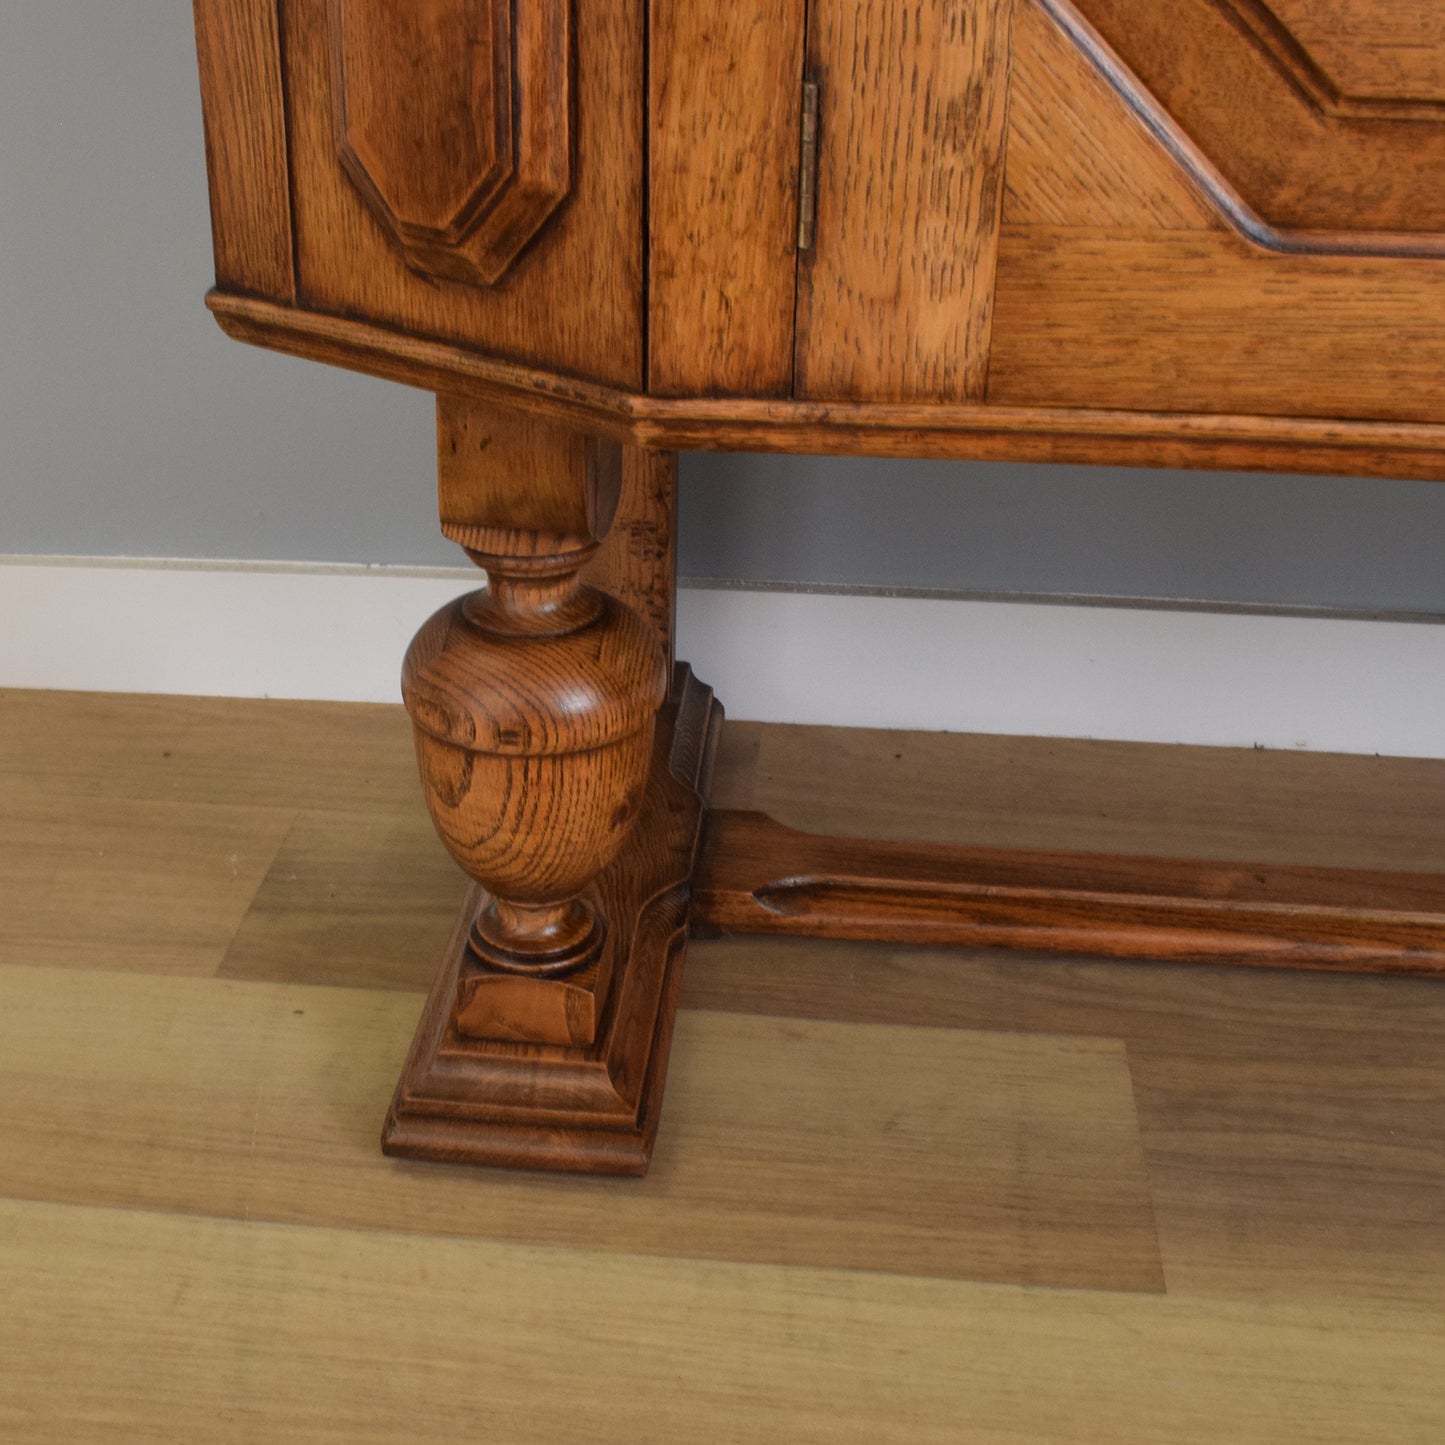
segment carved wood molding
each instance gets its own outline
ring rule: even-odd
[[[351,180],[416,270],[451,280],[490,285],[500,280],[570,192],[572,175],[572,0],[414,0],[403,6],[384,0],[329,0],[336,139],[340,159]]]
[[[1439,254],[1445,227],[1445,103],[1430,95],[1391,94],[1379,76],[1357,94],[1326,72],[1318,58],[1279,17],[1284,0],[1177,0],[1165,7],[1152,0],[1037,0],[1205,189],[1231,222],[1257,243],[1279,249],[1358,254]],[[1342,32],[1335,66],[1384,64],[1370,47]],[[1355,0],[1367,22],[1388,25],[1391,0]],[[1445,71],[1445,41],[1427,52]],[[1202,166],[1188,157],[1191,149],[1206,160]]]
[[[1337,63],[1315,53],[1309,37],[1300,36],[1290,22],[1290,7],[1281,0],[1219,0],[1222,9],[1234,14],[1241,29],[1256,42],[1310,103],[1326,115],[1351,118],[1445,120],[1445,99],[1411,92],[1409,80],[1400,77],[1398,94],[1360,93],[1354,77],[1338,72]]]
[[[213,290],[206,301],[221,327],[234,339],[410,385],[547,416],[559,424],[654,450],[765,450],[807,453],[1150,466],[1181,466],[1445,481],[1445,423],[1166,411],[1139,412],[1098,407],[989,404],[851,403],[745,398],[660,398],[546,372],[484,355],[474,349],[408,336],[388,328]]]

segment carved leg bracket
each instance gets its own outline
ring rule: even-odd
[[[688,888],[699,846],[706,782],[723,714],[710,693],[679,663],[672,697],[658,719],[650,773],[639,819],[622,852],[587,891],[589,904],[608,925],[601,956],[591,968],[566,980],[514,979],[493,991],[493,978],[468,947],[471,921],[487,898],[480,886],[471,891],[427,1005],[386,1122],[382,1146],[388,1154],[442,1161],[597,1173],[642,1174],[648,1166],[658,1121],[688,925]],[[503,1034],[520,1024],[529,1036],[538,1028],[574,1037],[573,1043],[506,1042],[477,1034]]]
[[[428,810],[445,845],[474,883],[388,1116],[382,1144],[388,1152],[422,1158],[606,1172],[643,1172],[651,1150],[674,1011],[690,880],[699,847],[705,781],[720,715],[709,692],[679,667],[669,699],[666,653],[671,621],[671,459],[625,455],[617,444],[444,397],[438,406],[441,528],[487,572],[489,585],[444,607],[424,625],[407,653],[402,678]],[[590,574],[628,594],[639,608],[582,580],[622,506],[630,559],[636,536],[659,536],[640,568],[611,561]]]

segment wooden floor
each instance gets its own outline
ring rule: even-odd
[[[515,1175],[386,1161],[376,1135],[463,885],[427,823],[399,708],[0,692],[0,1442],[333,1442],[528,1441],[1445,1442],[1445,984],[744,939],[694,941],[653,1174],[641,1183]],[[720,764],[719,801],[764,808],[799,826],[941,840],[1445,870],[1445,763],[730,725]]]

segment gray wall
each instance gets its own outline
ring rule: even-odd
[[[434,530],[430,400],[421,394],[237,346],[222,337],[200,305],[211,275],[199,108],[185,0],[6,0],[0,7],[0,465],[0,553],[279,559],[455,564],[460,558]],[[700,456],[684,459],[682,569],[690,578],[1043,595],[1161,598],[1445,615],[1445,485],[1029,467]]]
[[[681,539],[682,570],[693,577],[1009,595],[1165,600],[1379,614],[1445,616],[1445,484],[1307,477],[990,464],[702,455],[686,458]]]

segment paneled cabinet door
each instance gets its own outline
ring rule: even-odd
[[[489,354],[629,387],[642,386],[644,0],[289,0],[280,9],[283,68],[288,105],[298,304],[484,350]]]
[[[652,389],[839,402],[905,402],[1416,422],[1445,421],[1445,21],[1436,0],[951,0],[795,0],[740,0],[720,13],[674,0],[652,0]],[[815,174],[801,162],[802,96],[809,81],[818,95]],[[815,202],[810,242],[799,251],[799,194]]]
[[[1177,0],[1017,0],[1004,197],[987,389],[989,402],[1167,412],[1420,422],[1445,421],[1445,93],[1445,21],[1433,0]]]
[[[899,6],[886,0],[812,0],[803,69],[820,87],[815,233],[798,266],[793,390],[808,400],[981,404],[1434,422],[1445,418],[1445,7],[1419,0],[949,0]]]

